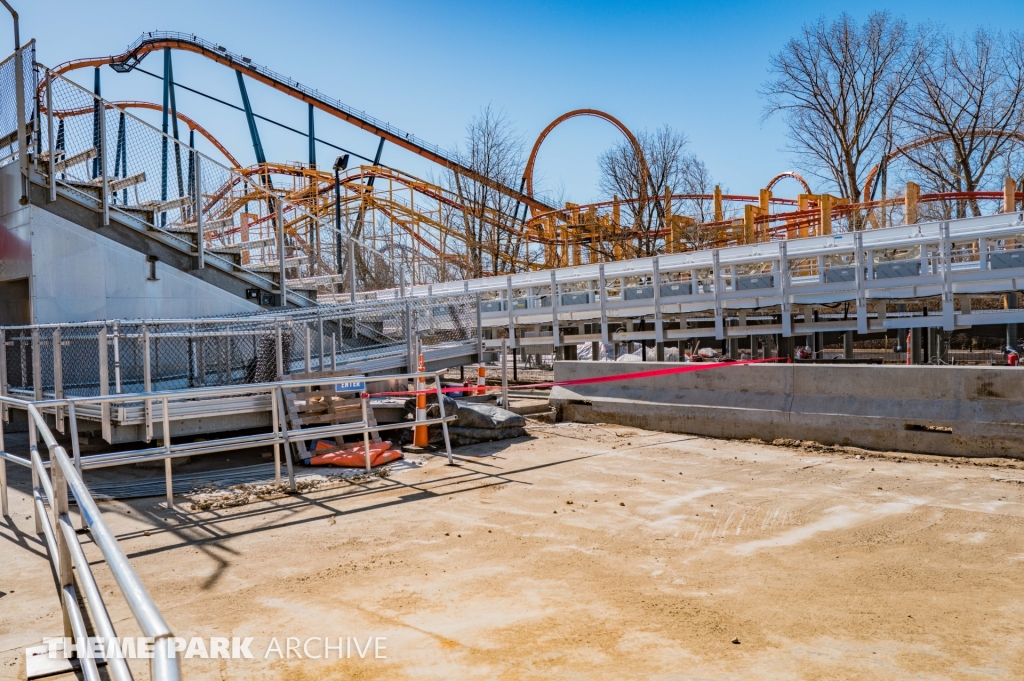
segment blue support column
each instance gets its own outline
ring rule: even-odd
[[[261,164],[265,164],[266,160],[256,124],[242,74],[236,70],[236,74],[247,122],[248,125],[257,162]]]
[[[365,206],[361,205],[358,212],[352,236],[358,237],[362,235],[363,224],[365,216]],[[373,163],[374,167],[378,165],[381,157],[383,146],[385,141],[382,136],[379,141],[378,148],[375,155]],[[374,184],[375,176],[371,176],[367,181],[366,186],[372,188]]]
[[[378,165],[380,160],[385,139],[382,136],[379,140],[379,144],[374,159],[373,165],[376,166]],[[375,176],[371,176],[368,181],[368,186],[372,187],[374,183]]]
[[[103,153],[100,137],[100,117],[103,113],[99,99],[94,100],[93,129],[93,145],[97,152],[97,157],[93,159],[91,177],[95,179],[99,176],[102,160],[99,155]],[[94,73],[94,93],[98,99],[101,95],[101,83],[100,68],[95,66]]]
[[[314,108],[312,104],[308,104],[308,122],[309,160],[309,167],[315,169],[316,167],[315,131],[314,124]]]
[[[187,196],[195,196],[196,177],[195,179],[195,131],[190,128],[189,139],[188,168],[187,185]]]
[[[162,148],[161,175],[161,200],[166,202],[168,198],[167,185],[168,179],[167,175],[168,167],[168,140],[166,136],[169,132],[170,80],[170,48],[164,47],[164,70],[162,116],[162,132],[166,135],[161,138]],[[166,226],[166,212],[161,214],[161,226]]]
[[[115,164],[113,172],[113,177],[127,177],[127,172],[126,174],[125,127],[126,122],[125,115],[123,111],[119,116],[116,147],[115,148]],[[123,199],[122,204],[127,203],[127,188],[123,192]],[[114,198],[116,203],[117,196],[115,191]]]
[[[123,179],[127,177],[127,121],[123,112],[119,118],[125,123],[120,128],[121,160],[121,171]],[[122,189],[122,203],[127,205],[127,200],[128,188]]]
[[[173,67],[170,56],[169,50],[167,53],[167,66],[170,114],[170,120],[173,136],[176,141],[180,141],[178,123],[173,74]],[[185,196],[180,145],[175,143],[174,148],[178,190],[178,197]]]

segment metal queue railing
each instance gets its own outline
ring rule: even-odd
[[[371,472],[370,435],[381,431],[441,425],[448,464],[454,464],[448,426],[457,416],[445,412],[441,378],[443,371],[372,377],[354,376],[283,381],[249,385],[31,401],[0,395],[0,405],[8,416],[0,421],[0,504],[3,516],[9,516],[7,462],[31,469],[35,531],[44,538],[59,583],[65,637],[87,641],[86,619],[79,606],[77,586],[86,602],[96,635],[108,641],[116,638],[115,630],[72,521],[68,491],[78,504],[81,528],[88,530],[108,565],[143,634],[154,642],[150,671],[153,681],[178,681],[180,672],[172,633],[105,522],[82,477],[83,470],[164,460],[168,509],[174,509],[172,458],[273,446],[275,485],[281,488],[281,453],[284,449],[289,491],[297,491],[291,448],[296,441],[338,436],[363,436],[366,472]],[[223,398],[235,396],[258,397],[270,402],[271,430],[198,442],[173,442],[170,418],[172,402]],[[153,425],[160,424],[159,434],[154,427],[146,429],[150,442],[158,433],[161,438],[154,447],[82,457],[78,443],[75,412],[86,405],[108,406],[128,402],[143,403]],[[304,428],[289,428],[285,405],[285,391],[339,382],[355,387],[361,402],[361,419],[355,422]],[[438,400],[439,417],[378,425],[369,418],[371,406],[366,384],[409,380],[413,385],[431,377]],[[27,413],[29,437],[28,459],[6,451],[3,426],[13,409]],[[70,457],[54,436],[45,417],[57,418],[60,413],[69,418],[73,453]],[[111,677],[117,681],[133,680],[125,659],[114,656],[106,659]],[[87,681],[100,681],[96,657],[80,656],[82,672]],[[39,451],[40,437],[50,456],[44,462]]]
[[[44,399],[260,383],[285,375],[350,367],[360,373],[392,372],[415,368],[415,343],[422,343],[430,362],[459,350],[478,350],[480,332],[477,296],[456,295],[437,298],[311,307],[299,310],[192,319],[129,319],[20,326],[0,326],[0,393],[38,402]]]
[[[0,397],[5,407],[21,409],[27,411],[29,432],[29,459],[7,453],[0,431],[0,496],[4,516],[9,516],[6,471],[6,461],[31,468],[32,474],[32,490],[36,532],[44,538],[59,585],[65,638],[85,643],[89,638],[85,616],[79,604],[79,591],[83,598],[95,635],[108,642],[117,638],[114,626],[70,516],[69,490],[77,503],[81,520],[99,549],[143,634],[153,641],[153,654],[150,663],[150,677],[155,681],[177,681],[182,677],[172,632],[103,519],[82,478],[80,472],[63,447],[58,444],[39,409],[33,403],[8,397]],[[110,677],[117,681],[132,681],[133,677],[125,659],[116,655],[106,659]],[[77,655],[84,678],[88,681],[100,681],[96,656]],[[40,437],[49,454],[49,461],[43,462],[37,441]]]

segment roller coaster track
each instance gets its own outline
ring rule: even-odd
[[[810,200],[808,210],[792,210],[755,217],[748,226],[742,217],[699,223],[694,221],[691,228],[704,241],[695,247],[685,247],[674,252],[705,253],[715,249],[753,246],[805,238],[874,232],[878,228],[915,222],[902,196],[880,201],[832,206],[826,219],[821,206]],[[641,235],[630,225],[616,224],[617,205],[624,200],[577,206],[570,211],[557,211],[548,215],[548,220],[565,220],[556,229],[546,226],[546,234],[561,234],[561,239],[546,239],[543,262],[532,265],[531,269],[555,270],[559,268],[587,267],[598,264],[633,260],[624,246]],[[1016,193],[1011,197],[1003,192],[985,191],[923,194],[917,197],[914,212],[919,209],[931,219],[948,220],[956,214],[956,203],[981,201],[999,204],[993,212],[1010,211],[1024,199],[1024,194]],[[673,230],[657,224],[646,236],[665,240],[666,247],[657,251],[667,257],[673,252],[666,246]],[[757,202],[758,196],[723,195],[722,200],[750,205]],[[679,195],[672,196],[673,201],[690,200],[713,201],[713,194]],[[772,198],[771,205],[792,206],[796,200]],[[544,222],[543,214],[534,220]],[[597,211],[598,206],[605,209],[603,214]]]
[[[595,109],[576,109],[556,118],[537,137],[523,176],[524,193],[476,175],[449,153],[217,46],[187,34],[154,33],[145,35],[121,55],[68,62],[56,69],[57,73],[106,64],[121,72],[131,71],[150,52],[166,48],[182,49],[208,57],[444,166],[521,201],[531,208],[532,215],[521,223],[508,215],[479,210],[451,191],[398,170],[366,165],[341,177],[336,184],[345,196],[335,199],[335,177],[329,172],[298,164],[264,163],[243,169],[223,145],[195,121],[178,112],[177,117],[212,143],[236,169],[213,193],[203,192],[204,216],[246,214],[250,201],[262,202],[267,210],[248,216],[245,223],[220,229],[210,226],[204,232],[211,248],[255,249],[268,240],[264,232],[253,238],[254,246],[245,245],[250,227],[273,230],[275,196],[285,199],[284,232],[310,265],[298,279],[323,278],[329,282],[341,277],[341,257],[325,250],[353,236],[363,239],[360,230],[368,223],[373,233],[359,243],[360,253],[404,253],[469,270],[471,245],[492,258],[495,273],[506,274],[568,265],[576,266],[641,256],[630,243],[672,238],[680,220],[710,236],[699,244],[683,245],[683,250],[721,247],[830,234],[833,220],[850,222],[836,227],[838,233],[879,225],[878,214],[902,202],[902,198],[833,206],[826,214],[804,178],[789,170],[772,178],[762,195],[673,194],[658,212],[650,225],[631,224],[632,215],[621,215],[621,207],[649,203],[647,165],[636,137],[616,118]],[[642,177],[638,196],[554,209],[532,198],[534,168],[542,142],[556,126],[576,116],[593,116],[606,120],[622,132],[636,151]],[[455,226],[445,209],[473,215],[500,236],[493,243],[473,243],[473,235]],[[1004,199],[1000,192],[960,192],[920,195],[919,204]],[[670,216],[665,210],[681,202],[715,202],[715,220],[708,220],[703,207],[695,218],[682,213]],[[773,197],[770,190],[783,179],[796,180],[806,192],[799,200]],[[289,176],[295,179],[292,187],[267,184],[259,188],[245,179],[253,177]],[[158,104],[133,101],[108,103],[108,107],[163,110]],[[894,150],[890,159],[943,138],[935,135]],[[53,112],[59,118],[96,113],[91,106]],[[752,204],[762,209],[745,220],[736,215]],[[335,211],[346,220],[347,229],[337,234]],[[869,193],[878,167],[870,173],[865,191]],[[386,190],[372,184],[372,178],[388,183]],[[359,215],[353,227],[347,220],[353,213]],[[722,203],[730,205],[730,215],[723,214]],[[545,249],[542,262],[536,247]],[[383,230],[375,223],[379,214]]]
[[[800,183],[807,194],[811,194],[812,192],[810,187],[806,180],[799,174],[793,171],[785,171],[778,174],[769,181],[765,188],[769,191],[773,189],[776,184],[784,179],[791,178]]]
[[[353,206],[367,210],[378,209],[414,240],[436,257],[453,264],[465,264],[465,256],[445,251],[412,228],[417,222],[431,227],[440,235],[462,241],[467,237],[464,233],[455,230],[425,209],[417,209],[413,200],[404,202],[394,197],[394,191],[375,191],[365,183],[370,178],[385,180],[396,183],[408,191],[438,204],[460,211],[473,210],[442,188],[404,173],[377,166],[363,166],[338,179],[340,186],[349,190],[339,204],[342,212],[354,210]],[[322,214],[327,223],[332,222],[334,207],[333,191],[335,183],[332,173],[311,168],[286,164],[266,163],[241,169],[240,174],[247,177],[267,175],[300,178],[305,182],[302,187],[283,193],[289,203],[305,205],[310,212]],[[512,226],[513,222],[510,217],[485,212],[481,219],[524,241],[528,238],[527,232]],[[493,257],[498,257],[514,268],[527,266],[528,262],[493,250],[484,243],[483,250]],[[233,186],[223,186],[211,198],[218,200],[229,193]],[[243,203],[251,198],[247,195],[240,195],[233,200]]]
[[[893,150],[884,159],[888,162],[905,155],[909,152],[927,145],[950,140],[950,135],[946,133],[933,134],[912,141]],[[1010,137],[1019,141],[1024,141],[1024,134],[1008,132],[1004,130],[980,129],[972,133],[973,137],[1003,136]],[[869,172],[866,178],[863,193],[863,197],[870,197],[873,186],[878,174],[881,164],[876,164]]]
[[[208,141],[231,163],[233,168],[239,168],[240,164],[237,160],[213,135],[197,122],[179,111],[175,113],[179,120],[186,124],[189,129],[197,132]],[[162,106],[154,103],[132,100],[134,101],[111,101],[106,108],[133,109],[131,108],[162,111]],[[95,115],[95,108],[89,107],[70,110],[54,110],[54,116],[59,119],[81,115]],[[41,113],[46,114],[45,104],[40,104]]]
[[[195,53],[242,73],[253,79],[388,141],[396,145],[525,204],[535,210],[551,210],[551,206],[467,167],[452,153],[317,91],[292,79],[252,62],[249,58],[230,52],[224,47],[202,39],[192,34],[153,31],[143,34],[122,54],[105,57],[79,59],[67,62],[53,69],[59,75],[77,69],[107,65],[121,73],[129,72],[143,60],[148,53],[168,48]]]
[[[645,203],[651,179],[649,168],[639,141],[627,127],[616,118],[602,111],[594,109],[578,109],[563,114],[550,123],[538,136],[532,148],[524,170],[523,181],[527,194],[532,196],[534,192],[533,184],[534,168],[541,147],[547,136],[558,126],[569,119],[586,116],[599,118],[608,122],[618,129],[629,142],[636,156],[640,171],[641,179],[639,184],[640,204]]]
[[[383,167],[363,166],[340,178],[338,184],[345,192],[336,203],[334,196],[335,179],[331,173],[302,165],[269,162],[239,169],[215,190],[204,194],[204,215],[235,214],[253,202],[268,203],[278,197],[284,200],[284,229],[293,246],[301,250],[311,267],[311,273],[299,277],[302,283],[317,281],[325,285],[341,276],[336,263],[325,255],[323,244],[336,244],[338,239],[348,239],[348,230],[335,234],[334,210],[347,217],[362,212],[372,226],[375,210],[409,238],[408,246],[388,239],[382,244],[380,235],[373,232],[358,244],[361,251],[381,255],[399,249],[462,269],[468,267],[466,255],[450,245],[465,246],[466,235],[446,224],[441,218],[439,205],[459,211],[473,210],[444,189],[409,175]],[[274,229],[275,212],[269,209],[261,216],[252,216],[243,226],[234,224],[221,228],[207,228],[204,232],[208,248],[215,250],[222,246],[236,251],[249,249],[247,238],[260,229]],[[528,260],[514,256],[520,249],[503,252],[481,243],[481,251],[498,259],[510,272],[529,268]],[[499,226],[513,223],[509,216],[473,211],[482,219]],[[274,177],[274,191],[245,180],[253,178]],[[521,243],[527,239],[526,231],[507,228],[506,234],[515,234]],[[267,240],[258,233],[252,241],[252,248],[261,249]],[[389,182],[372,189],[367,182],[371,178]],[[280,180],[291,177],[295,186],[289,188]],[[408,198],[401,198],[401,191],[407,192]]]

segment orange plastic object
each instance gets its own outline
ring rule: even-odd
[[[304,464],[313,466],[326,465],[344,467],[364,467],[366,462],[364,445],[360,442],[334,451],[316,455],[304,460]],[[402,452],[392,449],[389,440],[378,443],[370,443],[370,466],[375,467],[402,458]]]

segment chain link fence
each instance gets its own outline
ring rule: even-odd
[[[12,54],[0,63],[0,166],[6,165],[18,159],[17,121],[17,96],[15,56]],[[33,65],[35,60],[35,44],[32,40],[23,50],[24,100],[24,109],[27,132],[31,132],[38,127],[38,113],[35,109],[35,93],[38,85],[37,72]]]
[[[307,308],[288,313],[274,312],[244,316],[186,320],[129,320],[21,327],[0,327],[3,339],[0,383],[7,394],[39,399],[247,384],[277,380],[277,376],[349,368],[364,374],[409,367],[414,371],[417,340],[426,354],[444,357],[476,353],[479,334],[476,296],[440,297]]]
[[[275,188],[270,176],[251,169],[229,168],[195,149],[195,130],[178,130],[187,125],[170,117],[167,135],[131,113],[128,102],[122,106],[106,101],[76,83],[37,65],[33,81],[42,84],[33,90],[38,134],[33,134],[33,161],[42,175],[49,177],[51,125],[53,142],[53,170],[58,186],[88,205],[139,221],[149,230],[162,233],[173,246],[229,269],[248,272],[268,291],[278,290],[282,260],[289,296],[301,296],[311,303],[310,290],[329,291],[340,266],[333,254],[320,251],[321,232],[334,230],[331,220],[314,214],[301,204],[282,199],[283,188]],[[391,261],[374,251],[372,257],[386,267]],[[279,232],[283,224],[283,250]],[[0,66],[0,84],[5,73]]]

